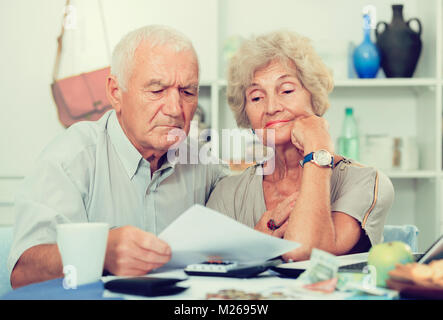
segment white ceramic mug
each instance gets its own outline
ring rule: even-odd
[[[60,224],[56,226],[57,234],[57,244],[62,258],[63,266],[63,270],[65,277],[63,283],[64,289],[74,289],[79,285],[90,283],[100,280],[103,270],[109,227],[108,223],[100,223],[93,222],[89,223],[76,223]]]

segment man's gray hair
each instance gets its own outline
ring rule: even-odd
[[[163,45],[170,45],[178,52],[188,50],[192,50],[198,62],[197,55],[191,41],[190,41],[188,37],[173,28],[161,25],[148,25],[130,32],[123,37],[115,47],[112,55],[111,68],[110,73],[116,77],[119,85],[122,90],[127,91],[127,84],[133,70],[134,54],[139,45],[147,41],[150,43],[152,47]]]

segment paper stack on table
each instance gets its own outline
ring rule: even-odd
[[[170,246],[172,250],[172,257],[165,267],[176,268],[182,268],[190,264],[203,262],[214,257],[224,260],[236,261],[242,263],[264,261],[278,256],[295,249],[301,245],[299,243],[274,237],[255,230],[244,225],[218,212],[200,205],[194,205],[182,214],[159,235],[159,238],[167,242]]]

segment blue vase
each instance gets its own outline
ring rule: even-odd
[[[361,78],[375,78],[380,67],[381,57],[378,49],[375,44],[371,41],[370,36],[370,29],[369,16],[364,14],[364,37],[363,41],[360,45],[355,48],[353,55],[353,59],[354,65],[357,75]]]

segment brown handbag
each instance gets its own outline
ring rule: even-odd
[[[64,24],[67,17],[67,10],[64,15],[61,31],[61,33],[57,39],[57,53],[53,73],[53,81],[51,85],[52,96],[57,107],[58,115],[60,121],[66,128],[76,122],[84,120],[97,120],[107,111],[112,107],[106,95],[106,80],[110,71],[110,67],[106,67],[95,71],[87,72],[61,79],[57,79],[61,59],[64,30]],[[106,39],[106,33],[103,16],[102,19]],[[70,0],[67,0],[66,7],[68,7]]]

